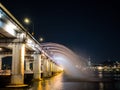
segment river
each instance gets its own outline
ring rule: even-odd
[[[84,80],[80,80],[73,78],[71,78],[63,73],[62,73],[60,74],[59,74],[51,78],[46,78],[40,81],[33,81],[29,83],[28,87],[20,88],[0,88],[0,90],[120,90],[120,81],[118,80],[113,81],[111,80],[93,80],[92,82],[92,78],[90,81]]]

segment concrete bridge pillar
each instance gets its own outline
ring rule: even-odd
[[[50,59],[48,59],[48,67],[49,71],[48,69],[48,74],[51,78],[52,74],[52,63]]]
[[[48,61],[45,57],[43,60],[43,77],[48,77]]]
[[[54,63],[52,61],[52,72],[54,75]]]
[[[2,70],[2,57],[0,55],[0,70]]]
[[[53,66],[54,68],[53,64],[54,64],[51,60],[51,68],[52,74],[53,76],[53,70],[54,72]]]
[[[11,80],[11,84],[15,85],[24,84],[24,63],[25,49],[25,44],[21,43],[17,43],[13,44],[12,60],[12,73]]]
[[[57,73],[57,66],[54,62],[54,68],[53,66],[54,70],[54,73]]]
[[[31,71],[30,66],[30,61],[28,60],[26,60],[26,71]]]
[[[34,79],[37,80],[41,80],[41,55],[39,54],[35,54],[34,56],[33,67]]]
[[[52,71],[54,75],[56,71],[55,68],[56,70],[55,64],[56,63],[52,63]]]

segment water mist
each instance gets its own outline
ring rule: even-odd
[[[56,63],[63,67],[66,74],[71,77],[76,78],[82,79],[87,78],[88,78],[91,72],[89,70],[88,71],[86,67],[87,67],[86,61],[82,60],[83,59],[78,56],[80,55],[75,54],[73,51],[62,45],[54,43],[42,43],[41,46],[45,53],[47,53],[47,55],[51,57]]]

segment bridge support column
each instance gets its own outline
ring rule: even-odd
[[[20,85],[24,84],[24,62],[25,48],[25,44],[21,43],[15,43],[17,44],[13,44],[13,48],[12,59],[12,73],[11,80],[11,84],[16,85]]]
[[[34,76],[34,80],[41,80],[41,55],[39,54],[35,54],[34,56],[33,69]]]
[[[0,70],[2,70],[2,57],[0,55]]]
[[[52,66],[53,70],[53,74],[56,74],[57,72],[57,68],[55,63],[53,63],[53,68]]]
[[[51,60],[48,59],[48,70],[49,68],[48,73],[49,77],[53,76],[52,75],[52,64]]]
[[[51,60],[51,73],[53,76],[53,62]]]
[[[51,72],[51,76],[53,75],[53,71],[52,73],[53,69],[52,71],[53,63],[54,62],[50,61],[50,66]]]
[[[53,68],[52,66],[53,73],[54,75],[55,71],[55,63],[53,63]]]
[[[31,71],[30,68],[30,61],[28,60],[26,60],[26,71]]]
[[[43,61],[43,77],[48,77],[49,76],[48,73],[48,60],[45,58]]]

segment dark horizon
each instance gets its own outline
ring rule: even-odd
[[[24,26],[30,29],[31,29],[30,32],[32,32],[32,24],[28,26],[23,23],[23,18],[26,17],[30,18],[31,20],[34,24],[35,37],[38,41],[39,36],[40,37],[46,38],[44,42],[52,42],[62,44],[71,49],[75,52],[86,58],[91,57],[91,61],[97,63],[102,62],[106,60],[115,60],[120,61],[120,57],[119,52],[120,54],[120,47],[119,49],[120,43],[120,33],[119,28],[120,30],[119,23],[119,17],[120,15],[119,10],[119,6],[117,2],[109,1],[99,1],[95,0],[91,1],[81,1],[77,2],[73,1],[65,2],[57,2],[59,1],[54,2],[46,1],[47,2],[42,1],[36,2],[21,0],[11,0],[13,1],[5,0],[1,0],[2,4],[19,20],[23,25]]]

